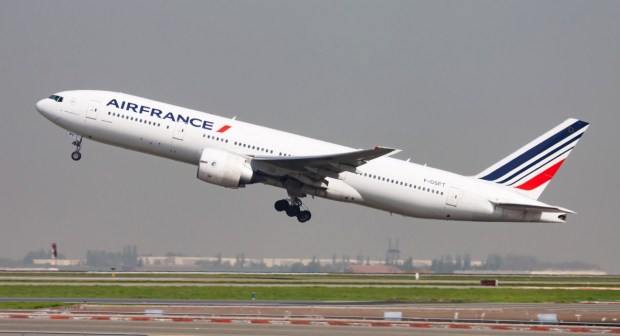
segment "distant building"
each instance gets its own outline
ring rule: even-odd
[[[60,266],[79,266],[83,265],[83,264],[82,260],[74,259],[55,259],[57,260],[51,259],[33,259],[32,261],[34,265],[39,265]]]
[[[599,270],[554,270],[549,270],[530,271],[518,270],[464,270],[454,271],[454,274],[473,275],[481,275],[485,274],[492,275],[527,275],[550,276],[596,276],[607,275],[607,273],[603,271]]]
[[[361,265],[353,264],[348,266],[351,273],[360,274],[399,274],[404,272],[392,265]]]

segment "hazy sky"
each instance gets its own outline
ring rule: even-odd
[[[349,1],[5,1],[0,1],[0,96],[2,100],[0,188],[0,257],[20,258],[55,241],[69,258],[84,258],[87,249],[121,250],[125,244],[137,244],[140,253],[162,254],[169,251],[208,256],[245,253],[247,257],[330,257],[334,253],[384,258],[388,238],[400,238],[401,256],[425,259],[447,254],[470,253],[475,260],[493,252],[534,255],[551,262],[577,260],[595,263],[610,272],[620,273],[620,226],[617,219],[620,161],[617,136],[620,117],[620,1]],[[368,208],[318,199],[306,199],[314,218],[304,225],[273,210],[273,201],[285,197],[285,190],[256,184],[240,190],[228,190],[196,180],[196,167],[84,140],[81,162],[70,160],[71,144],[64,131],[37,113],[34,102],[55,92],[74,89],[96,89],[120,91],[209,112],[359,148],[383,145],[403,149],[397,157],[464,174],[475,174],[567,118],[572,116],[593,123],[540,200],[578,211],[566,224],[492,223],[449,222],[404,218]]]

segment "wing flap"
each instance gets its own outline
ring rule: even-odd
[[[400,151],[399,150],[385,147],[376,147],[371,149],[361,150],[344,153],[314,156],[282,157],[255,157],[252,161],[257,161],[275,166],[284,169],[302,172],[309,172],[321,175],[320,171],[325,170],[338,173],[339,172],[349,171],[354,172],[356,168],[366,163],[371,160],[384,156],[392,155]]]

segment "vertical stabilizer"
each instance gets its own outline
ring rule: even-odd
[[[572,119],[567,120],[487,169],[475,176],[480,179],[493,182],[513,188],[519,193],[537,200],[546,187],[564,162],[588,127],[589,123],[581,120]]]

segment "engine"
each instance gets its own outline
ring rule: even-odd
[[[250,159],[219,149],[205,148],[202,152],[199,162],[197,176],[200,180],[217,185],[234,189],[242,187],[251,182],[253,171],[250,165]]]

